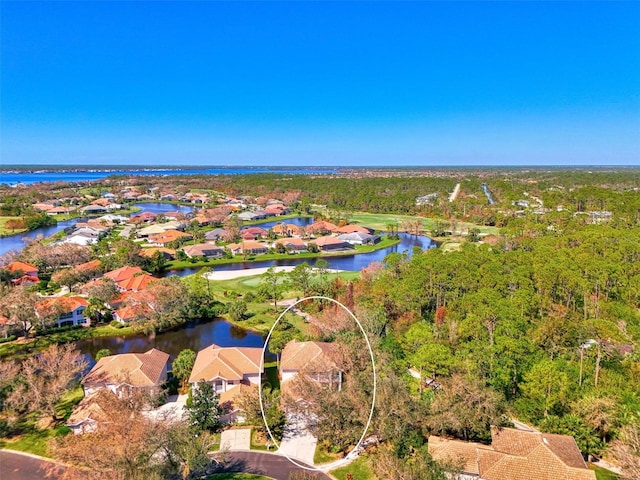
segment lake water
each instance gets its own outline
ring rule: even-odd
[[[187,175],[232,175],[265,173],[284,174],[332,174],[337,173],[339,169],[316,167],[310,168],[298,167],[208,167],[188,169],[158,168],[143,168],[121,169],[117,168],[103,169],[71,169],[63,171],[58,171],[42,169],[35,169],[27,171],[21,170],[13,170],[9,167],[5,167],[0,172],[0,182],[10,185],[23,184],[31,184],[41,182],[81,182],[101,179],[114,175],[139,176],[164,176]]]
[[[87,354],[91,363],[95,362],[95,354],[102,349],[108,349],[112,354],[129,353],[144,353],[153,347],[170,354],[170,362],[184,349],[190,349],[196,352],[210,345],[215,344],[222,347],[236,346],[247,347],[264,347],[264,338],[260,335],[237,327],[224,320],[217,319],[204,323],[193,323],[177,330],[149,335],[142,334],[131,336],[101,337],[81,340],[76,343],[76,347],[83,353]]]

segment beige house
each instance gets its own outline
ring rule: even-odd
[[[81,381],[86,397],[101,389],[108,389],[114,393],[120,393],[127,388],[146,388],[157,391],[167,381],[167,366],[169,358],[169,354],[154,348],[144,353],[129,353],[113,355],[101,358]]]
[[[279,370],[283,391],[290,389],[287,384],[299,374],[303,372],[310,380],[320,383],[326,384],[339,390],[341,389],[343,378],[342,372],[338,366],[340,354],[339,345],[334,343],[309,341],[305,342],[294,340],[286,345],[282,352],[280,361]]]
[[[200,381],[212,383],[215,392],[220,395],[220,405],[226,408],[227,414],[221,419],[226,422],[243,421],[240,411],[234,404],[234,399],[241,393],[258,387],[260,381],[262,353],[262,348],[246,347],[220,347],[216,345],[212,345],[198,352],[189,381],[192,387]]]
[[[428,441],[428,451],[435,460],[449,462],[460,466],[461,472],[456,478],[463,480],[595,480],[595,473],[588,469],[573,437],[566,435],[550,434],[505,428],[491,427],[492,441],[490,445],[448,439],[432,435]]]

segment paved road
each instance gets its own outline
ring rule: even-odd
[[[221,471],[230,472],[243,472],[260,474],[271,477],[277,480],[287,480],[291,472],[301,470],[290,462],[284,457],[274,454],[254,452],[232,452],[227,455],[227,460]],[[56,480],[57,476],[46,477],[47,462],[41,459],[4,450],[0,450],[0,480]],[[314,472],[318,480],[330,480],[330,477],[322,473]]]
[[[222,471],[227,472],[242,472],[259,474],[271,477],[277,480],[288,480],[289,476],[291,472],[304,470],[297,467],[284,457],[276,454],[261,453],[255,452],[230,452]],[[331,477],[323,473],[318,472],[314,472],[318,480],[330,480]]]
[[[0,450],[0,480],[29,480],[52,479],[60,478],[56,475],[47,477],[46,470],[50,463],[39,458],[12,452],[4,450]]]

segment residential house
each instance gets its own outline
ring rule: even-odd
[[[278,244],[283,245],[287,251],[287,252],[292,253],[298,253],[303,252],[307,250],[307,246],[305,242],[300,238],[296,237],[290,238],[280,238],[273,243],[274,248]]]
[[[182,232],[178,230],[167,230],[164,232],[155,234],[148,237],[148,244],[156,246],[161,247],[165,246],[170,243],[174,242],[178,240],[185,241],[191,240],[193,237],[192,235]]]
[[[141,249],[140,255],[147,258],[152,258],[159,251],[165,259],[169,261],[175,259],[176,251],[165,247],[146,247]]]
[[[83,313],[88,305],[87,300],[81,297],[54,297],[48,298],[36,304],[35,308],[37,317],[51,317],[55,318],[56,327],[62,327],[76,325],[88,326],[89,322]]]
[[[12,280],[12,283],[18,285],[18,284],[39,283],[38,272],[38,267],[32,264],[24,262],[16,261],[12,261],[7,265],[3,267],[13,274],[21,274],[21,276]]]
[[[250,240],[239,243],[226,245],[227,247],[234,255],[243,254],[258,254],[267,253],[269,249],[268,246],[262,243]]]
[[[215,258],[219,258],[223,257],[225,253],[223,248],[219,247],[214,244],[205,243],[203,244],[199,244],[191,245],[183,247],[183,250],[187,256],[191,258],[198,257]]]
[[[351,244],[347,242],[336,237],[330,236],[324,236],[309,241],[309,244],[313,244],[317,245],[319,250],[323,252],[339,251],[350,250],[354,248]]]
[[[326,384],[332,388],[341,389],[343,379],[342,372],[339,367],[340,355],[339,345],[334,343],[309,341],[303,342],[293,340],[286,345],[281,354],[279,370],[283,391],[292,391],[287,383],[294,379],[301,371],[310,379],[319,383]]]
[[[141,290],[147,286],[149,282],[150,282],[156,279],[138,267],[125,266],[118,269],[105,273],[104,277],[108,278],[114,281],[120,290],[124,291],[128,290],[137,291]]]
[[[210,241],[216,241],[228,237],[229,233],[227,230],[221,228],[217,228],[215,229],[205,233],[205,240]]]
[[[140,304],[125,305],[113,311],[113,318],[121,324],[124,325],[128,324],[136,320],[143,318],[147,315],[152,311],[151,307],[145,303],[138,303]]]
[[[240,220],[247,221],[252,221],[265,218],[267,217],[263,214],[259,214],[255,212],[243,212],[237,215]]]
[[[169,354],[154,348],[144,353],[129,353],[113,355],[101,358],[81,381],[86,397],[101,389],[107,389],[120,395],[128,387],[149,389],[153,391],[159,391],[161,386],[167,381],[167,366],[169,358]]]
[[[262,357],[262,348],[244,347],[220,347],[215,344],[198,351],[189,381],[192,387],[200,381],[205,381],[212,384],[216,393],[220,394],[220,403],[227,411],[222,421],[242,421],[240,410],[233,403],[234,399],[241,393],[252,388],[257,388],[260,380]]]
[[[373,230],[359,225],[350,224],[341,226],[337,229],[336,233],[344,234],[355,233],[357,232],[365,234],[372,234]]]
[[[65,426],[71,429],[74,434],[90,433],[96,430],[98,423],[108,421],[105,413],[100,404],[100,402],[106,392],[100,390],[88,395],[86,395],[77,405],[65,423]]]
[[[284,223],[280,223],[275,225],[272,229],[276,235],[284,237],[299,237],[301,238],[306,236],[305,228],[298,225]]]
[[[573,437],[567,435],[551,434],[505,428],[491,427],[492,443],[489,445],[448,439],[436,436],[429,437],[428,444],[429,453],[436,461],[447,461],[460,464],[461,472],[456,478],[463,480],[477,479],[482,480],[595,480],[595,473],[588,469]]]
[[[153,222],[156,218],[156,214],[149,212],[144,212],[142,213],[131,217],[130,221],[135,224],[144,223],[149,223]]]
[[[335,238],[353,245],[374,244],[380,242],[380,237],[376,235],[372,235],[367,233],[358,232],[348,233],[342,234]]]
[[[241,237],[245,240],[256,240],[260,238],[264,239],[268,237],[268,231],[262,228],[258,227],[248,227],[241,229],[240,233]]]
[[[330,222],[324,221],[317,221],[305,227],[306,234],[314,236],[320,236],[330,234],[338,231],[338,227],[334,224]]]
[[[84,214],[103,214],[108,212],[107,208],[101,205],[90,205],[80,208],[80,212]]]

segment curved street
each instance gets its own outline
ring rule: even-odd
[[[279,455],[253,451],[249,452],[229,452],[225,463],[218,472],[240,472],[260,474],[279,480],[288,480],[290,473],[301,470],[284,457]],[[0,450],[0,480],[49,480],[59,478],[57,475],[47,476],[47,468],[53,463],[44,459],[21,453],[5,450]],[[329,476],[320,472],[314,472],[318,480],[331,480]]]
[[[28,480],[51,479],[60,478],[54,474],[47,476],[47,469],[54,463],[42,458],[21,453],[5,450],[0,450],[0,479],[5,480]]]

